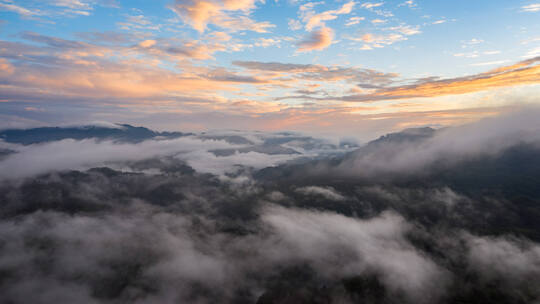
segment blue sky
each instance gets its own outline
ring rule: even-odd
[[[518,103],[536,103],[534,96],[538,95],[538,57],[540,52],[540,3],[533,1],[338,1],[175,0],[159,1],[70,0],[30,1],[0,0],[0,56],[2,101],[0,109],[5,126],[17,126],[108,120],[147,124],[156,128],[189,129],[227,128],[288,129],[311,132],[328,131],[339,133],[393,129],[417,125],[448,125],[498,113]]]

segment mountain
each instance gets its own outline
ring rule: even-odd
[[[0,303],[18,303],[19,286],[38,286],[34,290],[54,290],[53,296],[85,290],[83,303],[145,302],[226,303],[282,304],[287,303],[366,303],[405,304],[540,303],[540,187],[540,142],[534,133],[531,140],[525,133],[516,138],[513,133],[491,135],[483,128],[466,132],[455,127],[442,130],[423,128],[388,134],[352,151],[329,145],[323,141],[291,134],[203,134],[201,141],[216,140],[236,143],[237,148],[215,150],[212,144],[203,153],[198,143],[194,152],[99,162],[97,167],[71,166],[20,179],[0,183],[0,261],[0,278]],[[8,156],[0,162],[16,162],[6,174],[32,164],[28,159]],[[208,173],[203,169],[227,165],[226,160],[233,160],[234,169],[223,174]],[[284,157],[285,162],[271,163],[272,152]],[[33,145],[20,150],[42,149],[48,145]],[[306,157],[290,154],[288,149],[305,153]],[[0,150],[0,155],[14,153],[8,149]],[[242,165],[241,157],[251,160]],[[108,142],[99,143],[116,148]]]
[[[28,129],[9,129],[0,131],[0,138],[6,142],[26,145],[68,139],[82,140],[83,139],[95,138],[101,140],[112,140],[120,142],[138,143],[148,139],[157,138],[175,138],[183,136],[191,135],[190,133],[172,132],[157,132],[144,127],[137,127],[126,124],[117,124],[110,126],[105,126],[89,125],[73,127],[44,127]]]
[[[351,152],[333,157],[314,160],[306,160],[302,163],[284,164],[275,167],[265,168],[256,173],[256,178],[266,181],[288,183],[292,181],[308,184],[321,182],[328,183],[329,181],[346,184],[371,184],[383,182],[398,185],[428,185],[435,186],[446,185],[469,194],[483,192],[498,193],[506,197],[521,195],[540,198],[540,188],[538,188],[540,167],[540,149],[537,145],[520,142],[506,147],[498,151],[484,151],[477,154],[446,154],[447,144],[437,149],[433,148],[437,141],[431,141],[439,132],[431,128],[407,129],[407,130],[382,136]]]
[[[313,160],[309,159],[303,159],[300,163],[286,164],[276,167],[266,168],[257,172],[256,177],[265,180],[297,179],[298,178],[302,179],[307,178],[306,182],[308,182],[313,178],[318,179],[320,178],[325,179],[335,174],[331,169],[345,164],[348,162],[352,162],[356,159],[372,155],[381,155],[388,152],[388,148],[391,147],[395,150],[399,151],[401,146],[406,146],[418,144],[434,136],[438,131],[427,126],[423,128],[411,128],[398,132],[386,134],[359,147],[347,153],[335,156]],[[313,172],[315,167],[315,171],[320,171],[321,175]]]
[[[394,133],[390,133],[382,136],[375,140],[369,142],[367,145],[369,147],[377,146],[382,144],[395,143],[414,142],[424,140],[431,137],[436,133],[435,129],[428,127],[424,127],[422,128],[409,128],[399,132]]]

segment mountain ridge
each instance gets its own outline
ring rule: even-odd
[[[120,142],[137,143],[149,139],[161,137],[164,138],[176,138],[184,136],[192,135],[192,133],[175,132],[162,132],[154,131],[145,127],[138,127],[127,124],[114,124],[118,127],[113,126],[91,125],[60,127],[44,127],[24,129],[8,129],[0,130],[0,138],[6,142],[27,145],[48,142],[66,139],[72,139],[79,140],[92,138],[96,138],[102,140],[114,140]]]

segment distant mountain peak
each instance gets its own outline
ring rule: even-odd
[[[432,135],[436,130],[436,129],[429,127],[419,127],[415,128],[409,128],[405,129],[397,133],[403,133],[413,135]]]
[[[183,136],[191,135],[191,133],[174,132],[157,132],[144,127],[138,127],[127,124],[92,124],[77,126],[44,127],[25,129],[9,129],[0,131],[0,139],[10,143],[14,143],[26,145],[55,141],[66,139],[72,139],[79,140],[93,138],[103,140],[112,140],[122,142],[128,142],[135,143],[154,138],[175,138]]]
[[[403,130],[399,132],[391,133],[384,135],[375,140],[369,142],[368,146],[376,145],[384,143],[398,143],[414,141],[421,140],[431,137],[435,134],[437,130],[430,127],[422,127],[418,128],[408,128]]]

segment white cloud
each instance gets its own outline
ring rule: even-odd
[[[0,3],[0,10],[7,11],[15,12],[16,13],[23,16],[28,17],[39,15],[42,13],[38,10],[32,10],[15,4],[9,3]]]
[[[345,25],[347,26],[351,26],[357,24],[361,23],[359,22],[366,19],[363,17],[352,17],[350,18],[349,18]]]
[[[405,233],[411,228],[401,216],[391,213],[385,213],[379,217],[364,221],[326,212],[303,211],[274,207],[267,210],[262,217],[264,221],[271,225],[278,235],[280,240],[279,249],[272,249],[268,254],[274,259],[290,259],[295,256],[312,262],[319,272],[330,277],[337,275],[356,275],[375,270],[381,274],[383,282],[393,290],[403,292],[412,300],[424,303],[432,301],[442,293],[447,282],[447,273],[426,257],[418,252],[414,248],[405,238]]]
[[[472,66],[484,66],[495,65],[499,65],[509,62],[506,60],[499,60],[497,61],[493,61],[485,62],[475,63],[469,64]]]
[[[534,4],[526,5],[521,7],[522,11],[525,12],[536,12],[540,11],[540,3],[536,3]]]
[[[421,34],[420,33],[422,32],[419,30],[419,26],[413,26],[415,27],[408,25],[398,25],[400,26],[392,27],[388,28],[389,30],[396,31],[402,34],[410,36],[411,35]]]
[[[370,50],[374,48],[381,48],[386,45],[390,45],[395,43],[399,41],[407,40],[407,37],[400,33],[376,34],[367,33],[359,37],[346,37],[350,40],[365,43],[361,49],[366,50]]]
[[[250,151],[246,153],[241,153],[237,152],[228,156],[217,156],[210,152],[202,150],[196,150],[187,153],[179,154],[176,157],[187,162],[192,168],[199,172],[206,173],[211,173],[217,175],[221,175],[227,172],[234,171],[235,167],[239,165],[259,169],[267,167],[271,167],[298,157],[298,155],[282,154],[272,155]]]
[[[540,274],[540,247],[538,244],[513,238],[508,238],[500,237],[496,238],[484,237],[478,237],[470,235],[465,237],[469,248],[468,257],[471,267],[485,279],[499,278],[503,278],[515,284],[517,280],[521,280],[530,276]]]
[[[417,6],[417,4],[412,0],[408,0],[398,5],[398,7],[403,6],[408,6],[410,8],[416,8]]]
[[[239,147],[220,140],[203,140],[192,137],[183,137],[178,139],[166,140],[149,140],[138,144],[118,143],[107,141],[98,142],[92,139],[77,141],[70,139],[55,142],[25,146],[17,148],[18,152],[0,162],[0,179],[16,179],[52,171],[72,169],[84,169],[103,165],[108,162],[138,160],[155,156],[162,156],[180,153],[202,153],[210,149],[221,149]]]
[[[334,189],[335,188],[329,187],[311,186],[307,186],[305,187],[297,188],[295,191],[304,195],[308,195],[321,196],[329,200],[336,201],[340,201],[345,200],[345,197]]]
[[[484,42],[484,40],[476,38],[472,38],[472,39],[465,41],[463,41],[464,45],[473,45],[480,44]]]
[[[474,157],[480,157],[496,155],[506,149],[519,143],[525,143],[540,146],[540,121],[538,117],[540,109],[536,108],[529,108],[513,112],[497,117],[485,119],[471,124],[440,130],[433,137],[421,142],[389,143],[371,153],[359,153],[340,164],[336,169],[338,174],[366,176],[373,176],[379,174],[390,174],[422,172],[436,161],[442,160],[446,163],[465,160]]]
[[[78,0],[55,0],[54,5],[62,7],[67,7],[72,9],[83,10],[90,10],[93,8],[86,2],[85,2]]]
[[[373,3],[367,2],[360,5],[360,7],[364,8],[369,9],[382,6],[384,4],[383,2]]]
[[[289,19],[288,24],[289,29],[294,30],[298,30],[302,28],[300,21],[293,19]]]
[[[525,58],[534,58],[540,56],[540,46],[529,50],[524,56],[521,57]]]

